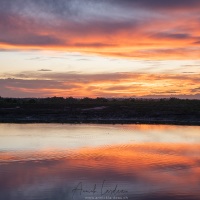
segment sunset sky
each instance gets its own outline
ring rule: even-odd
[[[66,97],[70,96],[77,97],[148,97],[152,98],[165,97],[193,98],[200,99],[200,0],[194,0],[36,0],[0,0],[0,97],[42,97],[61,96]]]

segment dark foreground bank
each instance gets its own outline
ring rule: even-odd
[[[76,99],[71,97],[67,98],[57,97],[51,98],[38,98],[40,99],[32,98],[21,99],[11,98],[0,98],[0,122],[3,123],[104,123],[119,124],[138,123],[161,124],[169,124],[192,125],[200,125],[200,100],[176,99],[177,98],[163,99],[132,99],[134,98],[126,99],[107,99],[103,98],[89,99],[91,98]]]

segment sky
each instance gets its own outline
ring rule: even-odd
[[[69,0],[0,0],[0,97],[43,97],[60,96],[67,97],[71,96],[79,98],[88,97],[94,98],[99,97],[117,98],[122,97],[166,98],[170,97],[200,99],[200,0],[194,0]]]

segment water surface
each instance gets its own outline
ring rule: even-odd
[[[200,127],[190,126],[150,125],[87,125],[35,124],[0,124],[0,199],[5,200],[47,200],[115,199],[140,199],[144,200],[149,199],[200,199]]]

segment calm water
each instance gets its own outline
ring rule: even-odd
[[[200,199],[200,127],[186,126],[152,125],[72,125],[50,124],[0,124],[0,200],[71,200],[100,199],[112,199],[147,200],[160,199],[164,200],[168,199],[172,200],[177,199]]]

